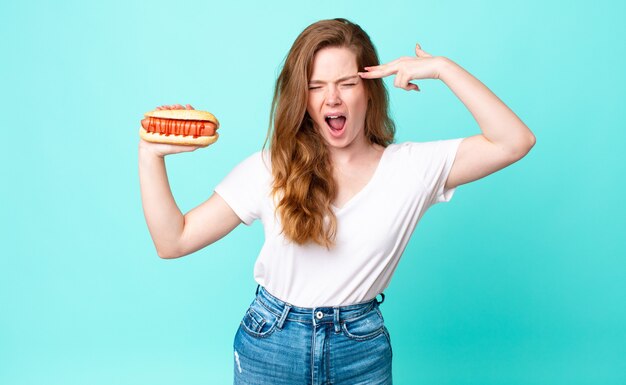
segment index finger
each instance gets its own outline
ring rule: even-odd
[[[367,72],[357,72],[362,78],[371,79],[378,78],[382,78],[393,74],[397,72],[395,68],[389,67],[383,65],[379,65],[381,66],[364,67]]]

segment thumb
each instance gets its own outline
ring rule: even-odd
[[[421,49],[421,45],[420,47],[419,43],[416,43],[415,52],[417,57],[431,57],[433,56],[429,54]]]

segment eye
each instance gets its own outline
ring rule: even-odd
[[[321,87],[309,87],[309,90],[313,90],[318,89]]]
[[[351,83],[347,84],[342,84],[345,86],[353,86],[357,84],[355,83]]]

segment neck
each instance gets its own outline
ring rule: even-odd
[[[373,151],[377,151],[380,146],[371,143],[364,137],[359,141],[343,148],[328,147],[331,163],[336,166],[357,164],[371,158]]]
[[[344,164],[349,164],[357,162],[362,158],[365,152],[367,152],[367,148],[363,146],[358,147],[353,145],[343,148],[337,148],[329,147],[329,152],[330,158],[333,164],[339,165]]]

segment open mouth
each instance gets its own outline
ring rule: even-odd
[[[336,132],[338,132],[342,131],[344,127],[346,122],[346,117],[344,116],[338,115],[336,116],[327,116],[326,115],[325,120],[330,129]]]

